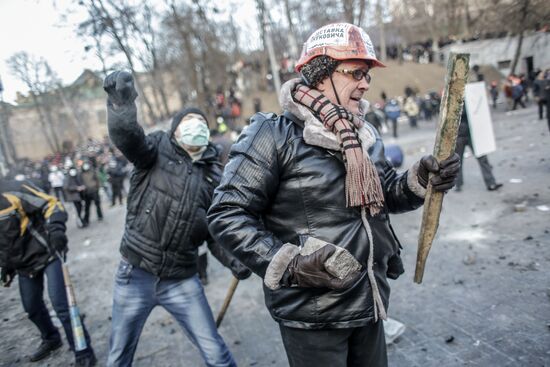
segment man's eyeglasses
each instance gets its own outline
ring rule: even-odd
[[[372,79],[370,74],[368,73],[368,69],[367,71],[360,69],[352,69],[354,70],[346,69],[336,69],[335,71],[340,73],[347,74],[351,75],[356,81],[361,81],[364,77],[368,84],[370,84]]]

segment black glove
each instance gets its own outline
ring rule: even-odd
[[[442,191],[444,192],[452,188],[459,173],[460,165],[460,157],[454,152],[450,157],[438,163],[434,156],[432,155],[425,156],[421,158],[418,170],[418,182],[425,188],[427,187],[430,173],[434,173],[430,181],[433,188],[437,191]]]
[[[249,278],[252,273],[250,269],[249,269],[237,260],[232,260],[230,266],[233,276],[239,280],[244,280],[248,278]]]
[[[3,267],[1,270],[0,275],[0,279],[4,287],[10,287],[11,284],[15,276],[15,271],[12,269]]]
[[[331,244],[327,244],[309,255],[303,256],[299,254],[294,257],[289,264],[281,282],[282,286],[291,286],[320,288],[343,289],[350,287],[358,278],[362,274],[359,272],[355,272],[343,279],[338,278],[329,273],[325,267],[325,263],[336,251],[336,246]]]
[[[67,244],[68,240],[64,232],[59,230],[49,232],[49,242],[51,247],[54,252],[59,253],[62,257],[64,262],[66,259],[66,254],[68,250]]]
[[[138,94],[134,86],[133,76],[129,73],[125,71],[116,71],[106,76],[104,83],[103,88],[108,95],[108,106],[116,108],[125,105],[133,104]]]

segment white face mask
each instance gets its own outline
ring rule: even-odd
[[[77,175],[77,170],[75,169],[70,169],[69,171],[69,175],[73,177]]]
[[[201,116],[194,114],[189,114],[187,117],[186,115],[177,128],[176,139],[180,145],[185,146],[199,147],[208,145],[210,134],[206,121]]]
[[[83,164],[82,168],[85,172],[86,171],[90,169],[90,165],[88,164]]]

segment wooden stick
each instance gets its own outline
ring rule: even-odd
[[[446,84],[442,100],[440,111],[440,121],[436,135],[433,155],[439,161],[446,159],[454,152],[460,122],[464,99],[464,92],[469,70],[469,54],[457,54],[451,53],[447,67]],[[440,214],[442,207],[443,197],[443,193],[434,191],[430,183],[428,185],[424,205],[421,228],[419,236],[417,258],[414,281],[419,284],[422,282],[427,257],[432,245],[439,223]]]
[[[216,322],[216,326],[219,328],[231,301],[235,291],[238,285],[239,281],[236,277],[233,277],[232,281],[229,288],[223,304],[221,309],[217,317]]]

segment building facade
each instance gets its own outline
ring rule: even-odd
[[[470,53],[470,65],[489,65],[499,70],[502,75],[506,76],[510,74],[512,64],[518,43],[518,36],[509,36],[509,37],[494,39],[487,39],[463,43],[455,43],[442,48],[439,52],[439,59],[442,64],[446,65],[450,53]],[[550,67],[550,32],[538,32],[524,36],[518,65],[515,71],[516,74],[528,74],[536,70],[544,70]]]

